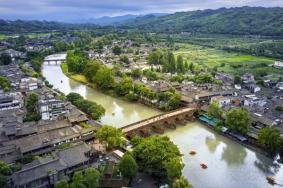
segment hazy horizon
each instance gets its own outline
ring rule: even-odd
[[[283,0],[271,0],[267,1],[263,0],[240,0],[236,1],[232,0],[204,0],[200,2],[197,0],[154,0],[156,1],[148,0],[137,2],[129,0],[122,0],[118,2],[114,0],[106,0],[102,2],[98,2],[90,0],[62,0],[58,1],[54,0],[28,0],[28,2],[20,0],[13,0],[9,1],[5,0],[0,0],[0,19],[13,20],[21,19],[22,20],[31,20],[64,21],[101,18],[106,16],[113,17],[127,15],[143,15],[155,13],[172,13],[184,11],[188,11],[210,9],[216,9],[224,7],[226,8],[247,6],[254,7],[283,7]]]

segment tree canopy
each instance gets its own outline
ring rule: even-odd
[[[125,142],[125,138],[123,132],[119,129],[118,129],[111,126],[105,125],[99,129],[96,134],[97,138],[102,142],[104,142],[107,144],[107,148],[110,149],[118,147],[120,147],[124,146]]]
[[[234,109],[230,110],[227,114],[226,123],[231,130],[238,133],[245,135],[246,135],[250,127],[251,123],[251,119],[248,111],[242,108],[237,108],[239,109]]]
[[[137,141],[134,146],[133,150],[133,154],[135,157],[139,167],[139,169],[150,175],[152,175],[164,180],[170,181],[171,183],[172,179],[179,178],[183,166],[181,154],[178,148],[167,136],[162,136],[157,135],[146,138],[142,138]]]
[[[211,102],[208,108],[208,114],[210,117],[214,117],[220,119],[222,118],[223,113],[224,113],[222,109],[217,101],[213,101],[212,104]]]
[[[126,152],[121,160],[119,164],[119,169],[124,177],[126,177],[130,179],[133,179],[136,175],[138,168],[137,164],[135,160],[131,154]]]
[[[258,134],[258,141],[261,145],[274,152],[277,151],[278,151],[279,148],[282,147],[282,140],[280,134],[280,130],[275,128],[267,127],[261,129]]]

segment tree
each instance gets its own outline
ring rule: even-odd
[[[0,87],[6,92],[10,91],[11,89],[11,83],[10,82],[6,77],[0,76]]]
[[[135,160],[132,156],[131,154],[127,153],[125,153],[119,164],[119,169],[124,177],[126,177],[130,179],[133,179],[136,175],[138,168],[137,164]]]
[[[88,81],[92,82],[94,77],[99,69],[100,69],[101,65],[97,60],[91,60],[93,61],[89,61],[86,65],[84,69],[84,74]]]
[[[154,176],[160,179],[168,180],[168,175],[166,169],[169,169],[169,163],[171,169],[175,169],[177,171],[181,169],[177,167],[182,163],[181,153],[178,148],[167,136],[162,136],[157,135],[146,138],[140,139],[133,148],[133,153],[140,169],[146,173]],[[170,161],[173,157],[177,168],[174,168],[170,165],[174,165]],[[174,174],[179,174],[182,172],[174,172]]]
[[[102,89],[109,89],[113,87],[115,82],[114,79],[114,75],[112,69],[106,68],[107,67],[103,67],[101,68],[97,71],[96,75],[93,79],[94,82],[97,86],[98,87]]]
[[[238,75],[237,74],[234,78],[234,84],[241,84],[242,80],[241,82],[241,77]]]
[[[125,140],[123,132],[119,129],[113,127],[111,126],[105,125],[99,129],[96,134],[97,138],[102,142],[104,142],[107,144],[107,148],[109,149],[118,147],[122,147],[125,143]]]
[[[114,46],[112,50],[112,52],[116,55],[120,55],[122,52],[122,48],[118,46]]]
[[[153,51],[149,53],[148,58],[147,56],[148,62],[149,64],[154,65],[162,64],[162,59],[163,55],[160,49],[157,49],[153,50]]]
[[[189,183],[182,175],[181,177],[174,182],[172,188],[192,188],[194,187],[190,184]]]
[[[183,59],[184,58],[180,55],[178,55],[177,60],[177,72],[180,73],[184,73],[185,71]]]
[[[74,105],[84,112],[91,116],[93,119],[97,120],[101,118],[105,113],[105,109],[100,105],[92,101],[86,100],[79,94],[75,93],[71,93],[67,95],[67,100],[71,102]]]
[[[180,163],[180,159],[178,158],[172,158],[168,159],[165,163],[165,167],[167,174],[167,178],[169,181],[171,185],[175,179],[181,177],[182,173],[182,169],[184,168],[184,164],[182,163]]]
[[[27,96],[25,105],[27,110],[26,116],[24,120],[25,121],[29,122],[30,121],[36,121],[40,119],[40,117],[37,111],[38,96],[39,95],[35,93],[31,93]]]
[[[12,61],[12,59],[10,55],[6,54],[2,54],[0,57],[0,65],[9,65]]]
[[[211,118],[212,117],[216,118],[221,119],[223,114],[224,113],[222,109],[217,101],[212,101],[214,102],[211,102],[208,108],[208,114]]]
[[[195,67],[193,62],[189,64],[189,69],[193,74]]]
[[[261,145],[274,152],[279,150],[278,149],[282,146],[282,140],[280,134],[280,130],[275,128],[267,127],[261,129],[258,134],[258,141]]]
[[[127,55],[121,55],[120,57],[120,61],[124,63],[129,64],[130,63],[129,59]]]
[[[12,172],[12,171],[11,167],[7,164],[1,161],[0,162],[0,187],[3,188],[1,187],[6,188],[7,186],[8,180],[9,180],[8,176],[10,176]]]
[[[176,71],[176,64],[174,54],[172,52],[168,52],[168,71],[166,72],[175,73]]]
[[[89,168],[85,170],[84,179],[84,183],[85,181],[86,188],[98,188],[99,186],[100,175],[99,171],[98,171],[94,168]]]
[[[82,172],[83,171],[79,171],[75,172],[72,178],[72,181],[70,185],[70,188],[86,188],[86,186],[84,184],[84,178]]]
[[[228,112],[226,116],[226,123],[231,130],[238,133],[245,135],[246,135],[250,127],[251,123],[251,119],[249,114],[246,110],[242,108],[237,108],[239,109],[233,109]]]
[[[60,181],[56,182],[55,187],[56,188],[69,188],[69,185],[67,181],[65,180]]]
[[[124,76],[123,76],[121,81],[120,82],[116,84],[115,89],[116,93],[119,95],[124,96],[128,94],[129,92],[133,90],[133,81],[130,77]]]

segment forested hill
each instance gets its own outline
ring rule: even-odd
[[[256,35],[279,36],[283,36],[283,8],[242,7],[238,8],[222,8],[215,10],[209,10],[185,12],[181,12],[165,16],[159,17],[153,17],[155,16],[140,18],[136,19],[125,24],[127,26],[140,29],[147,31],[164,32],[171,32],[175,33],[184,32],[196,33],[215,34],[237,34],[244,35],[249,34]]]
[[[4,34],[11,33],[20,33],[37,32],[54,31],[52,30],[61,31],[74,30],[91,29],[95,29],[99,28],[99,26],[92,24],[75,24],[63,23],[51,21],[29,21],[19,20],[13,21],[1,20],[0,18],[0,33]]]

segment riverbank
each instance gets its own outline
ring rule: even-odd
[[[263,148],[257,144],[251,142],[249,138],[245,141],[241,141],[235,137],[234,137],[230,135],[225,132],[217,130],[212,126],[207,123],[206,123],[202,121],[198,120],[201,124],[207,127],[213,131],[217,134],[219,134],[230,139],[235,142],[242,145],[243,146],[250,149],[267,157],[271,159],[272,160],[274,160],[277,155],[278,154],[272,154],[268,151],[267,151]]]
[[[240,187],[245,188],[255,187],[260,188],[272,188],[273,186],[269,185],[266,180],[266,176],[272,176],[279,183],[283,183],[283,167],[275,161],[271,160],[263,155],[241,145],[228,138],[217,133],[198,121],[189,122],[184,126],[179,126],[175,129],[165,129],[165,135],[169,137],[178,147],[184,155],[183,157],[185,166],[183,170],[183,175],[193,184],[195,188],[212,187],[223,187],[236,188]],[[124,100],[107,95],[71,79],[62,73],[60,66],[52,65],[43,65],[43,74],[46,78],[54,87],[66,94],[73,92],[79,93],[88,100],[96,102],[100,104],[106,108],[106,113],[101,120],[101,124],[111,125],[117,128],[160,114],[160,111],[154,109],[138,103],[130,103]],[[205,170],[200,167],[201,162],[208,164],[208,168]],[[190,150],[194,150],[198,153],[194,156],[189,155]],[[115,115],[111,115],[114,111]]]
[[[152,103],[151,103],[148,101],[139,99],[136,101],[130,100],[125,96],[122,97],[117,95],[113,90],[102,90],[96,87],[95,85],[88,82],[84,75],[77,74],[73,74],[69,73],[68,68],[66,63],[62,63],[60,66],[63,73],[68,77],[73,80],[83,84],[91,88],[98,90],[98,91],[116,98],[118,98],[132,103],[137,102],[139,103],[155,109],[160,110],[164,112],[166,112],[157,105]]]

